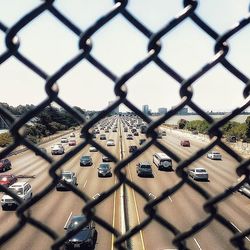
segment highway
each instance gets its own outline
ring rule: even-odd
[[[202,207],[205,200],[190,187],[185,185],[176,193],[167,199],[158,206],[158,213],[181,231],[189,230],[193,225],[207,216]],[[62,236],[66,233],[63,228],[70,215],[80,214],[85,203],[71,192],[53,190],[43,199],[31,208],[32,217],[43,222]],[[154,153],[161,151],[153,146],[127,166],[127,174],[128,178],[144,189],[152,197],[157,197],[165,190],[173,186],[180,181],[174,172],[159,171],[152,161]],[[97,173],[97,167],[102,161],[102,156],[100,152],[89,152],[88,145],[63,166],[63,170],[71,170],[77,174],[78,188],[92,198],[112,187],[116,181],[115,175],[109,178],[98,178]],[[209,182],[197,182],[212,195],[218,194],[237,181],[235,170],[237,163],[234,159],[221,150],[217,149],[222,155],[222,161],[209,160],[205,155],[190,167],[205,167],[209,174]],[[31,184],[34,196],[50,183],[51,178],[48,174],[49,164],[32,152],[28,151],[8,158],[12,161],[12,169],[7,172],[17,175],[35,175],[35,178],[27,179]],[[152,222],[137,235],[130,240],[134,250],[152,250],[175,249],[176,247],[171,243],[174,237],[170,232],[156,222]],[[214,249],[219,250],[234,249],[228,239],[233,235],[217,222],[213,222],[203,230],[189,238],[187,244],[190,249]],[[218,207],[220,213],[224,216],[239,230],[247,229],[250,224],[250,199],[237,192],[228,199],[223,201]],[[26,225],[16,236],[0,248],[6,249],[24,250],[28,249],[41,250],[50,249],[53,240],[43,233],[30,225]],[[96,208],[96,214],[121,231],[123,226],[121,212],[120,191],[113,194]],[[167,129],[167,135],[159,140],[184,160],[207,143],[194,138],[188,138],[192,144],[190,148],[180,146],[180,140],[185,139],[181,134]],[[146,201],[138,194],[127,186],[128,213],[130,228],[138,224],[147,217],[143,209]],[[113,249],[112,245],[114,238],[111,234],[97,224],[98,237],[95,249]],[[1,226],[0,231],[1,235],[19,221],[13,211],[0,211]],[[116,145],[107,147],[105,140],[99,140],[99,134],[96,141],[110,150],[116,157],[120,158],[119,128],[117,132],[106,133],[108,139],[114,139]],[[154,178],[149,178],[138,177],[136,171],[136,163],[147,161],[152,164]],[[139,139],[145,137],[144,135],[134,136],[134,140],[126,140],[127,133],[123,132],[123,127],[121,127],[123,148],[125,157],[129,155],[128,149],[129,145],[139,145]],[[94,163],[91,167],[80,167],[79,163],[81,155],[91,155]],[[44,144],[50,154],[51,145],[60,142],[60,138]],[[250,250],[250,243],[249,236],[245,241]],[[78,133],[76,133],[77,143],[81,141]],[[68,151],[73,147],[66,145],[64,149]],[[56,160],[63,156],[52,156]],[[178,163],[174,162],[174,169]],[[110,164],[114,169],[114,163]]]

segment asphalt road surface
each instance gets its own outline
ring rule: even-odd
[[[71,192],[53,190],[30,209],[32,217],[40,221],[54,230],[61,236],[65,235],[64,226],[70,215],[80,215],[85,202]],[[190,229],[193,225],[207,217],[202,206],[205,201],[198,193],[186,184],[179,191],[164,201],[158,206],[157,213],[174,225],[182,232]],[[70,170],[75,172],[77,176],[78,188],[91,198],[95,198],[113,186],[117,180],[114,174],[109,178],[101,178],[97,176],[97,168],[102,161],[102,154],[98,152],[89,152],[89,145],[83,149],[62,167],[63,170]],[[174,171],[170,172],[159,171],[152,161],[154,153],[161,151],[153,146],[127,166],[127,177],[145,190],[152,198],[157,197],[165,190],[173,186],[180,181]],[[237,176],[234,171],[238,163],[226,153],[221,150],[217,149],[222,155],[222,161],[209,160],[206,155],[189,167],[205,167],[209,174],[209,182],[196,182],[212,195],[220,194],[228,187],[237,182]],[[17,155],[9,157],[12,163],[12,169],[7,172],[17,175],[32,175],[36,177],[25,179],[31,183],[34,195],[40,192],[51,182],[51,178],[48,174],[49,164],[32,152],[27,151]],[[189,238],[187,244],[190,249],[217,250],[234,249],[228,239],[233,235],[227,229],[214,220],[204,229]],[[160,250],[177,248],[171,243],[175,235],[153,220],[147,227],[130,240],[134,250]],[[246,230],[250,224],[250,199],[237,192],[229,198],[218,205],[218,211],[229,220],[237,230]],[[54,241],[44,233],[32,226],[27,224],[17,235],[0,248],[4,250],[42,250],[49,249]],[[96,214],[120,231],[124,231],[123,210],[120,189],[96,207]],[[190,148],[180,147],[180,141],[184,136],[174,131],[167,131],[167,135],[159,140],[184,160],[207,143],[195,138],[188,138],[192,144]],[[127,193],[129,224],[132,227],[143,221],[147,216],[143,209],[146,203],[144,199],[131,188],[127,187]],[[97,243],[95,249],[103,250],[112,248],[114,237],[96,223],[98,234]],[[1,225],[0,236],[11,228],[19,221],[14,211],[1,211],[0,216]],[[119,159],[121,150],[119,128],[117,132],[106,133],[108,139],[114,139],[116,145],[107,147],[105,140],[99,140],[98,134],[96,141],[108,149]],[[143,161],[147,161],[152,164],[154,178],[137,177],[136,164]],[[128,149],[129,145],[139,145],[139,139],[145,135],[134,136],[134,140],[127,140],[125,131],[121,128],[122,143],[125,157],[129,155]],[[92,155],[94,165],[87,167],[80,167],[79,161],[82,155]],[[60,142],[60,138],[44,144],[50,154],[50,149],[53,144]],[[65,144],[66,153],[74,147]],[[244,239],[250,250],[250,237]],[[81,141],[77,132],[76,134],[77,144]],[[64,156],[52,156],[56,160]],[[173,162],[174,170],[177,164]],[[113,170],[115,164],[111,163]]]

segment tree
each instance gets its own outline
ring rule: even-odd
[[[178,122],[178,128],[180,129],[184,129],[186,125],[188,122],[188,121],[184,119],[180,119]]]

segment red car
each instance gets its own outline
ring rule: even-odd
[[[181,142],[181,146],[186,147],[190,147],[190,141],[188,140],[182,140]]]
[[[75,146],[76,144],[76,140],[69,140],[69,144],[67,145],[71,146]]]
[[[4,175],[0,175],[0,185],[7,187],[8,187],[17,181],[17,177],[12,174],[2,174]]]

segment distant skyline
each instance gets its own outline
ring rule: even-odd
[[[18,33],[21,43],[19,51],[51,76],[62,66],[79,53],[78,46],[79,38],[76,36],[48,12],[45,12],[25,27]],[[120,14],[92,36],[93,48],[91,54],[119,77],[147,56],[148,39],[130,24]],[[187,78],[197,71],[213,58],[215,41],[198,27],[188,18],[165,36],[161,39],[162,47],[159,57],[179,73],[182,77]],[[85,60],[84,60],[75,67],[58,81],[59,87],[59,96],[71,106],[77,106],[89,110],[100,110],[108,106],[108,102],[116,99],[113,89],[114,83]],[[126,83],[128,90],[128,99],[132,102],[141,110],[143,104],[148,104],[152,111],[157,111],[161,106],[168,109],[180,103],[179,84],[164,72],[155,63],[151,63]],[[194,95],[192,100],[206,111],[230,111],[246,102],[242,94],[245,85],[220,65],[218,65],[193,84]],[[47,97],[44,88],[45,82],[28,68],[12,57],[0,65],[0,102],[5,102],[13,106],[32,104],[36,105]],[[248,14],[249,0],[211,0],[209,1],[200,1],[196,11],[215,31],[222,34]],[[151,31],[156,32],[170,21],[183,10],[183,1],[149,0],[142,1],[129,1],[127,9],[147,26]],[[83,30],[87,28],[105,13],[109,12],[114,4],[114,0],[103,0],[101,5],[97,0],[83,1],[79,0],[71,1],[62,0],[55,2],[54,6]],[[250,46],[249,40],[250,34],[250,27],[249,25],[227,41],[230,49],[227,58],[231,62],[248,77],[250,76],[249,60]],[[11,0],[0,0],[0,22],[10,27],[26,13],[42,3],[38,0],[27,0],[23,1]],[[5,40],[5,34],[0,31],[0,55],[6,51]],[[120,110],[125,111],[125,107],[121,105]]]

